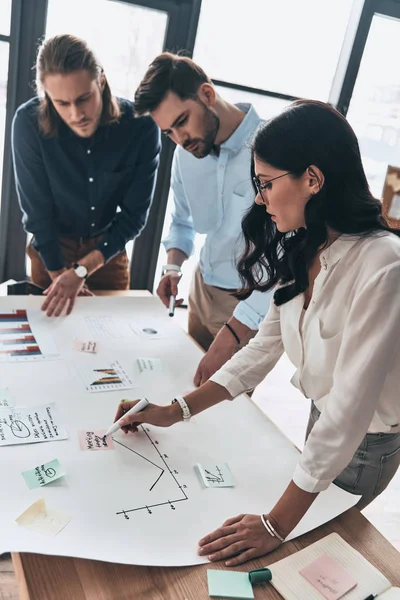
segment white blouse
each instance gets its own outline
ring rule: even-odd
[[[315,280],[310,304],[300,325],[304,301],[303,293],[278,308],[273,302],[255,338],[212,376],[211,380],[226,388],[233,397],[256,386],[273,368],[284,351],[297,369],[291,381],[307,398],[312,398],[322,414],[312,430],[294,473],[293,480],[302,489],[309,492],[318,492],[326,489],[348,464],[367,432],[400,433],[400,238],[388,232],[381,232],[368,237],[342,235],[320,255],[321,269]]]

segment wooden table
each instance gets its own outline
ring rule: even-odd
[[[206,572],[207,568],[220,569],[225,568],[223,564],[210,564],[193,567],[169,568],[129,566],[98,561],[27,553],[13,553],[12,558],[18,584],[21,600],[198,600],[209,599]],[[287,542],[273,553],[261,559],[254,560],[236,569],[244,571],[263,567],[307,546],[332,532],[336,532],[361,553],[387,577],[393,585],[400,586],[400,554],[357,509],[353,508],[326,524],[292,541]],[[281,597],[271,585],[254,586],[255,600],[281,599]],[[96,295],[141,296],[151,296],[150,292],[133,290],[124,292],[97,292]],[[101,535],[98,531],[93,535]]]
[[[143,567],[114,564],[91,560],[58,557],[24,553],[18,554],[14,553],[12,557],[19,588],[21,600],[198,600],[209,599],[206,572],[207,568],[219,569],[224,567],[219,564],[177,568]],[[253,560],[237,569],[243,571],[260,568],[287,556],[332,532],[338,533],[373,564],[395,585],[400,586],[400,554],[374,527],[357,509],[353,508],[330,522],[290,542],[286,543],[273,553],[261,559]],[[281,599],[281,597],[271,585],[254,586],[255,600]]]

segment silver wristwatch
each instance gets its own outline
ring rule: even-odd
[[[86,280],[88,276],[88,268],[83,265],[81,265],[77,263],[76,262],[73,266],[75,273],[79,278],[84,279]]]
[[[162,265],[162,271],[161,275],[163,276],[169,271],[173,271],[177,273],[180,277],[182,274],[181,267],[177,265],[172,264]]]

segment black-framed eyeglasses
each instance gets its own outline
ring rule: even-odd
[[[266,181],[262,182],[260,180],[257,176],[253,176],[253,182],[256,188],[258,193],[261,197],[264,201],[265,199],[263,195],[263,190],[268,189],[270,184],[275,180],[276,180],[292,173],[290,171],[279,176],[273,178]]]

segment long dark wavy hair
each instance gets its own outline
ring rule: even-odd
[[[347,120],[337,111],[326,103],[309,100],[299,100],[293,103],[278,116],[263,124],[256,133],[252,145],[252,175],[254,175],[254,157],[280,170],[290,172],[289,177],[300,178],[311,164],[318,167],[324,176],[324,181],[318,192],[309,199],[305,207],[305,228],[283,233],[279,231],[263,205],[253,204],[242,221],[245,249],[238,262],[238,269],[243,288],[236,296],[240,299],[246,299],[254,290],[267,291],[280,284],[274,295],[276,305],[282,305],[307,289],[309,285],[308,270],[319,251],[328,244],[328,231],[359,236],[371,235],[381,230],[392,231],[383,217],[381,202],[371,194],[363,168],[357,138]]]

